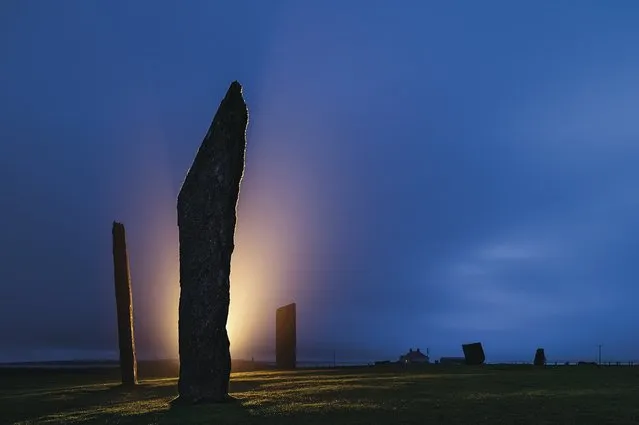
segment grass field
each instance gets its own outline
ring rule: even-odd
[[[246,372],[232,374],[231,392],[240,402],[232,404],[169,408],[169,401],[176,396],[176,380],[148,372],[138,389],[126,390],[117,385],[117,370],[0,370],[0,424],[17,424],[275,424],[330,425],[353,424],[540,424],[618,425],[639,423],[639,367],[591,367],[587,366],[549,367],[541,370],[528,366],[445,367],[433,365],[416,369],[374,368],[354,368],[330,370],[302,370],[294,372]]]

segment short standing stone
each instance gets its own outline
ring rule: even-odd
[[[236,222],[236,208],[245,161],[246,133],[248,122],[248,111],[242,95],[242,86],[237,82],[232,82],[198,151],[179,193],[177,205],[178,214],[180,269],[179,342],[180,372],[178,386],[179,397],[176,401],[187,403],[218,402],[229,400],[228,392],[231,364],[228,335],[226,328],[230,299],[230,272],[231,258],[234,248],[234,234]]]
[[[296,369],[296,304],[293,303],[288,305],[281,307],[276,310],[276,365],[278,369]]]
[[[113,221],[112,233],[115,289],[116,299],[120,361],[121,377],[123,385],[135,385],[137,382],[137,365],[135,349],[133,321],[133,311],[131,287],[131,281],[128,256],[126,244],[126,238],[124,225]]]
[[[464,353],[465,359],[467,365],[482,365],[485,361],[485,356],[482,344],[479,342],[474,342],[476,343],[464,344],[463,343],[462,348]]]

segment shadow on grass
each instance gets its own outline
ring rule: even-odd
[[[170,403],[177,395],[177,383],[175,379],[146,380],[134,387],[124,386],[117,384],[97,384],[27,391],[23,390],[17,393],[6,392],[0,395],[0,423],[7,423],[74,423],[80,424],[89,423],[152,423],[163,422],[174,423],[192,422],[191,418],[201,416],[211,420],[223,415],[225,419],[240,419],[244,414],[242,400],[237,403],[195,406],[174,406]],[[249,392],[259,386],[259,382],[247,381],[231,382],[231,391],[240,393]]]
[[[96,385],[78,386],[39,391],[26,392],[0,397],[0,403],[3,420],[9,423],[16,423],[32,421],[39,423],[64,423],[67,419],[75,421],[84,417],[93,416],[93,412],[97,412],[111,408],[116,405],[134,400],[138,403],[142,403],[146,400],[166,397],[170,397],[173,393],[171,386],[155,386],[151,387],[143,384],[136,388],[124,387],[118,384],[100,384]]]
[[[639,373],[630,369],[614,371],[552,370],[491,370],[487,368],[452,371],[444,369],[389,373],[380,373],[374,370],[275,372],[238,373],[232,376],[230,392],[239,402],[191,406],[171,406],[170,402],[177,396],[176,379],[162,379],[145,381],[133,390],[113,384],[74,385],[46,390],[33,386],[34,391],[0,395],[1,423],[75,424],[215,424],[265,425],[276,424],[329,425],[383,423],[422,424],[559,424],[639,424],[639,391],[636,384],[639,379]]]

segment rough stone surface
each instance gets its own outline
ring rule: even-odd
[[[133,310],[130,273],[128,255],[126,245],[126,238],[124,224],[113,222],[112,232],[113,244],[114,275],[117,312],[118,332],[121,376],[123,385],[135,385],[137,382],[137,365],[135,349],[133,321]]]
[[[474,343],[466,344],[462,345],[462,347],[467,365],[482,365],[485,361],[485,356],[482,344],[479,341]]]
[[[236,221],[236,208],[245,161],[246,133],[248,122],[248,111],[242,95],[242,86],[237,82],[232,82],[198,151],[179,193],[177,204],[179,235],[180,277],[179,324],[179,346],[180,368],[177,403],[190,403],[224,402],[229,400],[228,392],[231,364],[228,335],[226,328],[230,299],[230,272],[231,258],[234,248],[234,236]]]
[[[276,365],[278,369],[283,369],[287,370],[296,368],[296,304],[293,303],[288,305],[281,307],[276,310]]]
[[[543,348],[538,348],[536,351],[534,359],[534,365],[537,366],[543,366],[546,364],[546,360],[545,351]]]

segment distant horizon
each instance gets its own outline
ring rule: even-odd
[[[118,362],[118,352],[114,350],[102,356],[91,355],[92,352],[87,352],[83,355],[76,351],[71,351],[67,353],[57,352],[57,356],[46,356],[0,357],[0,364],[29,364],[65,362]],[[366,364],[378,361],[395,361],[399,359],[400,354],[404,354],[407,350],[394,356],[382,355],[375,357],[339,356],[336,353],[335,364]],[[558,362],[562,363],[566,362],[575,363],[581,361],[598,361],[598,354],[594,349],[591,353],[585,353],[581,356],[577,355],[562,357],[557,357],[547,354],[548,363]],[[516,358],[509,356],[491,356],[486,353],[486,363],[532,363],[534,356],[533,351],[528,358]],[[299,356],[298,363],[324,363],[328,364],[333,362],[333,358],[329,356],[321,356],[309,354]],[[179,361],[179,357],[171,356],[158,356],[138,355],[138,362],[153,361]],[[639,363],[639,355],[633,358],[623,358],[616,356],[606,356],[602,350],[601,362],[635,362]],[[459,352],[452,352],[433,355],[432,349],[429,356],[431,363],[443,357],[464,357],[460,347]],[[275,353],[271,355],[254,356],[254,361],[262,363],[275,363]],[[238,361],[251,361],[251,356],[242,355],[232,356],[232,359]]]
[[[25,365],[41,365],[72,364],[76,363],[80,365],[84,364],[88,365],[105,364],[119,366],[119,360],[103,359],[99,359],[94,359],[47,360],[35,361],[18,361],[10,362],[0,361],[0,366]],[[397,362],[398,359],[358,360],[344,361],[336,361],[333,363],[332,359],[317,360],[309,360],[304,359],[296,361],[298,365],[315,365],[329,367],[333,364],[337,366],[360,365],[367,365],[383,361]],[[597,359],[580,358],[578,359],[553,359],[551,358],[546,361],[547,364],[561,364],[568,363],[572,364],[580,362],[597,362]],[[525,360],[486,360],[484,364],[533,364],[533,359]],[[639,359],[605,359],[602,357],[601,364],[614,363],[626,364],[631,363],[639,365]],[[232,358],[232,361],[253,362],[260,364],[275,365],[276,363],[274,359],[268,360],[240,358]],[[178,358],[148,359],[138,359],[138,362],[179,362]],[[444,356],[432,359],[431,358],[430,363],[434,363],[443,357],[454,358],[463,358],[463,356]]]

